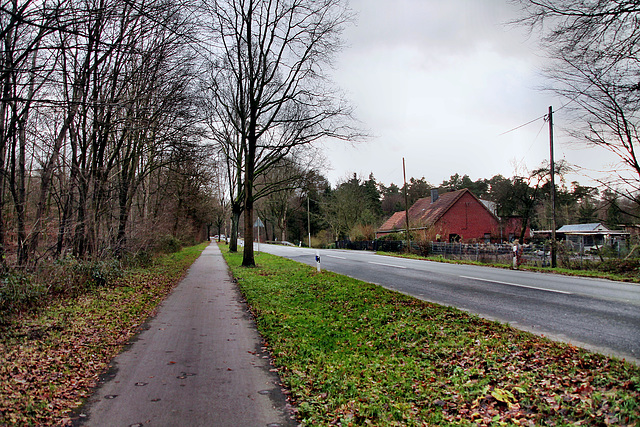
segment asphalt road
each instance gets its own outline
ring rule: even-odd
[[[380,285],[425,300],[462,309],[489,319],[505,322],[515,327],[586,348],[603,354],[615,356],[640,364],[640,285],[628,283],[486,267],[450,264],[381,256],[370,252],[331,250],[320,250],[321,268]],[[302,248],[261,244],[254,246],[255,250],[267,252],[311,265],[316,265],[316,250]]]

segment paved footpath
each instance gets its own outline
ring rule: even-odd
[[[187,275],[160,307],[157,315],[147,323],[145,328],[126,350],[115,359],[110,372],[83,409],[77,424],[89,426],[268,426],[295,426],[280,388],[278,376],[271,371],[268,355],[264,352],[259,335],[236,286],[231,279],[225,262],[217,245],[209,245],[188,271]]]

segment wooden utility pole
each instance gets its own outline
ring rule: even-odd
[[[311,241],[310,222],[310,200],[308,194],[307,197],[307,203],[308,213],[307,217],[308,221],[308,247],[311,248]]]
[[[552,268],[557,268],[556,240],[556,210],[555,201],[556,197],[555,180],[555,167],[554,160],[553,137],[553,111],[552,106],[549,106],[548,118],[549,124],[550,150],[550,167],[551,189],[552,224],[551,241],[551,264]]]
[[[407,241],[407,252],[411,252],[411,243],[409,231],[409,217],[408,212],[409,208],[408,203],[408,192],[406,179],[405,160],[403,156],[403,170],[404,186],[405,208],[406,233]]]

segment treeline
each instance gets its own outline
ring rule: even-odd
[[[0,257],[2,266],[34,267],[40,260],[59,258],[68,254],[87,259],[124,255],[152,247],[164,238],[199,239],[205,235],[203,225],[211,221],[211,157],[203,144],[195,79],[198,65],[195,46],[187,42],[195,23],[187,8],[178,2],[123,0],[47,0],[43,1],[3,1],[0,13],[0,63],[2,103],[0,107]]]
[[[326,245],[337,240],[348,239],[352,241],[374,239],[376,229],[394,213],[405,209],[404,188],[393,183],[386,185],[376,180],[372,173],[368,178],[359,177],[355,174],[332,187],[324,177],[317,175],[305,185],[304,190],[298,194],[292,194],[288,201],[286,229],[282,227],[283,205],[275,216],[269,209],[271,199],[267,198],[261,203],[258,211],[266,225],[267,239],[308,243],[309,226],[313,238],[312,245]],[[424,178],[411,178],[407,183],[407,201],[410,206],[420,198],[429,197],[432,189],[437,189],[441,193],[467,188],[480,198],[494,203],[497,215],[504,218],[522,217],[532,229],[551,230],[552,216],[549,176],[548,169],[540,168],[523,176],[518,175],[507,178],[499,174],[487,179],[471,180],[468,175],[456,174],[436,185],[430,183]],[[638,205],[619,197],[616,193],[609,191],[600,192],[596,187],[583,186],[576,182],[567,183],[562,180],[556,189],[556,215],[558,227],[567,224],[602,222],[612,229],[636,222]]]

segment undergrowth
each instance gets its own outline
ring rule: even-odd
[[[24,282],[39,285],[32,295],[23,287],[21,294],[25,298],[33,298],[43,304],[37,308],[13,312],[0,327],[0,425],[65,425],[70,423],[69,414],[72,409],[81,405],[112,358],[117,354],[177,283],[206,246],[202,244],[160,257],[147,267],[140,267],[124,271],[107,263],[82,264],[68,258],[49,272],[50,282]],[[42,299],[40,294],[48,292],[42,287],[62,287],[60,295],[53,299]],[[90,282],[82,284],[82,279],[88,277]],[[12,276],[12,280],[21,280],[20,276]],[[14,286],[25,286],[17,282]]]

